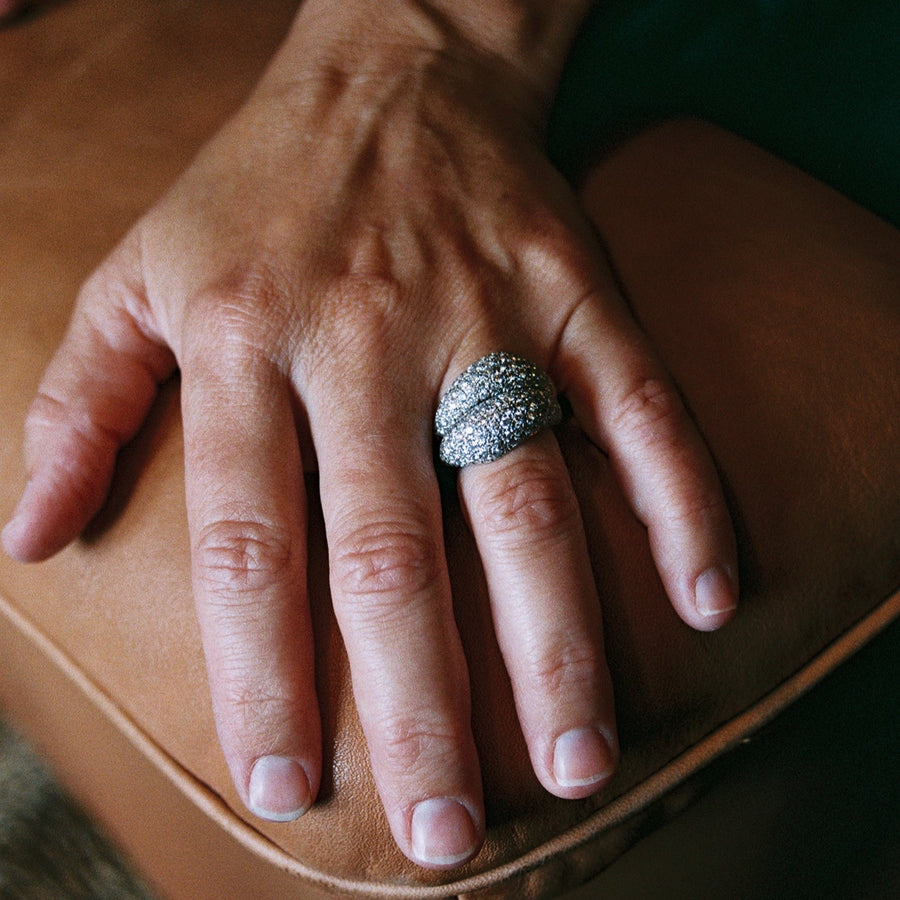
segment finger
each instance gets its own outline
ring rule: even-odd
[[[497,636],[512,683],[519,718],[536,774],[549,791],[566,799],[587,796],[600,788],[616,768],[618,752],[611,681],[605,658],[599,602],[590,565],[580,511],[560,450],[552,432],[545,431],[493,463],[468,466],[460,472],[460,492],[486,573]]]
[[[188,516],[190,527],[194,591],[216,723],[223,752],[242,800],[255,815],[274,821],[286,821],[304,814],[316,796],[321,774],[321,734],[314,682],[312,631],[306,595],[305,494],[288,384],[273,364],[256,352],[242,334],[232,334],[230,321],[214,317],[199,348],[191,348],[183,365],[183,399]]]
[[[379,380],[370,372],[349,377],[345,369],[339,401],[323,390],[309,389],[307,399],[319,459],[322,501],[329,544],[333,601],[351,666],[355,698],[369,747],[373,772],[397,846],[419,865],[438,868],[458,864],[474,855],[483,840],[483,810],[479,769],[471,730],[467,670],[452,611],[449,582],[444,558],[439,494],[433,465],[430,429],[431,410],[404,403],[404,392],[392,378]]]
[[[174,370],[174,358],[154,332],[133,256],[126,245],[82,289],[66,335],[44,375],[25,422],[25,449],[28,480],[23,496],[3,533],[3,546],[10,555],[22,561],[36,561],[51,556],[77,536],[102,505],[108,491],[117,452],[138,431],[156,394],[158,384]]]
[[[652,553],[669,598],[684,621],[698,630],[713,630],[731,619],[738,601],[736,541],[717,472],[707,449],[667,374],[622,302],[594,294],[582,302],[570,318],[560,344],[558,382],[571,401],[577,418],[600,445],[607,450],[635,514],[647,526]]]
[[[27,0],[0,0],[0,21],[11,17],[25,8],[28,4]]]

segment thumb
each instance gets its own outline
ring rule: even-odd
[[[39,561],[52,555],[74,539],[102,506],[109,488],[117,452],[138,431],[157,392],[157,385],[175,370],[174,357],[156,333],[144,291],[136,240],[124,243],[82,287],[66,336],[45,372],[25,422],[25,451],[28,483],[16,509],[1,538],[8,554],[22,561]]]

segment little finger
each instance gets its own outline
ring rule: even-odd
[[[609,453],[627,497],[638,518],[647,526],[651,549],[668,596],[682,619],[698,630],[713,630],[730,620],[737,606],[737,553],[733,528],[716,469],[708,450],[672,382],[644,336],[621,301],[599,296],[586,298],[570,318],[560,346],[559,378],[583,427]]]

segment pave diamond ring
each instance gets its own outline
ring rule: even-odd
[[[435,417],[435,430],[441,436],[440,457],[448,465],[459,467],[495,460],[509,452],[543,429],[558,424],[563,416],[552,382],[545,372],[526,359],[502,351],[492,353],[475,362],[456,378],[440,401]]]

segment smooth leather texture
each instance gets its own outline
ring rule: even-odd
[[[608,789],[590,801],[564,802],[545,795],[530,771],[490,623],[477,556],[448,486],[445,518],[457,616],[472,671],[474,727],[483,765],[489,828],[485,849],[472,863],[452,873],[429,873],[408,862],[393,845],[372,783],[339,632],[329,606],[324,542],[313,502],[310,575],[315,618],[318,680],[325,729],[326,775],[320,801],[301,821],[285,825],[260,822],[245,812],[233,789],[216,741],[189,587],[178,383],[168,383],[138,439],[124,452],[108,506],[79,542],[37,568],[0,561],[3,611],[0,699],[66,772],[65,741],[72,783],[167,895],[213,898],[228,870],[231,896],[312,897],[316,892],[384,896],[550,896],[600,870],[654,821],[677,812],[691,793],[674,789],[777,712],[897,614],[900,577],[900,464],[895,423],[900,401],[900,237],[894,229],[813,180],[734,137],[698,123],[677,123],[646,133],[595,168],[581,191],[635,312],[673,373],[722,473],[739,533],[744,595],[739,617],[719,634],[693,633],[671,611],[652,566],[644,530],[628,510],[605,457],[572,426],[559,430],[582,505],[603,605],[624,750],[621,769]],[[79,284],[247,92],[291,17],[295,3],[274,2],[250,16],[244,3],[73,0],[0,35],[0,353],[4,362],[0,424],[0,516],[9,514],[22,484],[19,438],[29,399],[63,329]],[[155,822],[131,830],[123,812],[151,804]],[[196,883],[198,869],[220,873]]]

